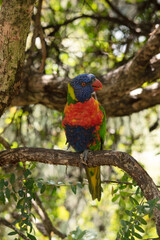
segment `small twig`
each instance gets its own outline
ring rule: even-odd
[[[129,185],[133,185],[135,184],[130,182],[126,182],[115,180],[117,181],[111,180],[103,180],[102,183],[111,183],[122,184]]]
[[[16,232],[17,232],[17,234],[21,237],[26,240],[29,240],[29,238],[24,235],[26,234],[23,233],[13,225],[9,222],[3,218],[0,218],[0,224],[2,224],[12,229]]]
[[[122,14],[117,7],[113,5],[111,1],[107,0],[105,0],[111,8],[117,15],[125,20],[130,21],[127,17]],[[133,25],[133,22],[132,23]]]
[[[10,149],[11,148],[9,143],[1,136],[0,137],[0,144],[2,144],[3,145],[5,149]]]
[[[63,239],[67,236],[66,235],[62,233],[54,227],[44,207],[43,206],[41,201],[37,194],[36,195],[36,201],[37,202],[33,201],[33,206],[35,209],[37,213],[41,219],[46,230],[46,233],[47,231],[49,237],[51,236],[52,232]]]
[[[41,65],[39,69],[39,72],[42,73],[44,69],[45,65],[45,62],[47,55],[46,45],[43,33],[43,30],[41,26],[40,25],[39,33],[42,46],[42,58]]]

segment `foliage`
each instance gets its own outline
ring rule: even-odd
[[[15,167],[0,170],[0,209],[3,217],[7,219],[31,240],[44,239],[46,232],[39,228],[38,222],[43,223],[32,202],[36,200],[36,193],[39,197],[45,210],[54,226],[67,235],[66,239],[71,240],[108,239],[127,239],[156,238],[155,226],[151,219],[154,207],[160,207],[156,199],[149,201],[145,200],[140,190],[128,175],[115,168],[103,167],[102,171],[103,179],[103,194],[101,202],[91,201],[85,176],[82,170],[59,166],[45,166],[41,164],[21,163]],[[46,44],[47,56],[45,60],[44,74],[72,77],[82,72],[91,72],[99,76],[123,64],[133,57],[135,53],[145,42],[154,25],[158,23],[159,11],[159,4],[154,1],[126,0],[112,1],[116,7],[117,12],[112,8],[108,1],[103,0],[71,1],[45,0],[43,4],[41,15],[41,24]],[[25,146],[61,149],[66,149],[64,132],[61,125],[61,113],[46,108],[40,105],[32,106],[12,107],[7,110],[0,120],[0,132],[2,137],[8,141],[12,148]],[[136,155],[146,152],[152,152],[152,156],[159,154],[159,116],[160,110],[158,106],[139,113],[124,117],[107,119],[107,132],[105,149],[120,150]],[[34,34],[34,28],[37,28],[35,19],[38,8],[38,2],[35,7],[31,30],[28,37],[26,52],[26,63],[37,71],[40,67],[43,54],[42,40],[38,34],[33,42],[31,41]],[[18,239],[17,230],[4,229],[1,224],[0,239]],[[116,187],[105,183],[105,179],[119,182]],[[49,236],[54,239],[60,238],[54,233]],[[0,149],[4,151],[4,146],[0,145]]]

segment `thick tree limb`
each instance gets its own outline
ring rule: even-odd
[[[123,96],[120,100],[116,102],[117,101],[110,103],[106,103],[104,106],[106,110],[107,108],[107,116],[120,116],[129,115],[133,113],[138,112],[144,109],[160,104],[160,82],[159,84],[158,82],[144,88],[139,88],[135,90],[132,91],[129,95]],[[118,104],[118,108],[117,106]]]
[[[99,76],[99,78],[103,83],[103,89],[97,93],[99,100],[104,107],[107,113],[107,116],[122,116],[131,114],[153,106],[160,103],[159,84],[148,87],[142,90],[141,94],[130,94],[131,91],[142,86],[143,83],[148,82],[155,82],[160,76],[160,58],[155,56],[160,52],[160,46],[159,42],[160,36],[160,27],[158,27],[151,35],[147,43],[142,49],[138,51],[135,57],[131,61],[124,65],[114,70],[103,76]],[[37,73],[33,73],[29,76],[26,74],[24,82],[19,95],[12,100],[12,105],[18,105],[22,106],[25,105],[41,103],[50,108],[58,110],[63,111],[66,101],[67,89],[67,84],[70,79],[57,78],[56,76],[48,75],[42,75]]]
[[[32,12],[33,7],[35,0],[20,1],[18,0],[12,0],[8,1],[3,1],[0,14],[0,117],[5,109],[10,103],[13,97],[19,90],[22,79],[22,73],[23,73],[22,69],[23,65],[27,34],[28,34]]]
[[[133,157],[126,153],[117,151],[96,151],[94,152],[89,152],[88,157],[88,166],[90,167],[107,165],[111,165],[122,169],[128,173],[137,183],[143,192],[146,199],[149,200],[157,198],[160,199],[160,192],[151,178],[148,174]],[[78,153],[73,153],[60,150],[47,149],[37,148],[18,148],[16,149],[12,149],[0,152],[0,166],[4,166],[8,164],[15,164],[20,161],[24,162],[29,161],[41,162],[48,164],[72,166],[77,167],[81,167],[81,155]],[[160,211],[156,208],[154,212],[157,229],[157,232],[160,237]]]
[[[21,94],[15,97],[12,102],[12,106],[23,106],[32,104],[36,104],[40,103],[52,109],[55,109],[59,111],[63,111],[66,102],[67,88],[68,79],[56,78],[51,75],[42,75],[38,73],[31,75],[25,80],[21,89]],[[160,103],[160,87],[159,83],[155,83],[145,88],[141,88],[141,93],[139,93],[139,88],[137,92],[136,91],[129,94],[124,92],[124,95],[120,97],[118,95],[118,82],[116,83],[117,87],[113,96],[113,97],[109,95],[111,90],[109,85],[104,82],[103,87],[104,90],[99,92],[98,98],[101,103],[104,107],[108,116],[120,116],[129,115],[135,112],[138,112],[142,110],[156,105]],[[160,77],[160,60],[157,60],[149,66],[151,66],[150,71],[144,76],[144,82],[150,82],[154,81]],[[155,69],[153,72],[151,69]]]
[[[104,97],[106,93],[107,98],[110,99],[121,97],[125,94],[129,93],[130,91],[139,87],[145,82],[146,82],[148,78],[147,75],[149,74],[151,78],[152,73],[153,75],[155,80],[155,69],[152,65],[152,58],[157,54],[160,52],[160,46],[159,42],[160,38],[160,25],[158,28],[154,30],[147,42],[142,49],[138,51],[134,58],[126,64],[125,64],[117,69],[110,72],[104,76],[103,77],[103,85],[105,85],[105,87],[103,91]],[[160,70],[157,69],[158,78],[160,74]],[[152,80],[148,81],[152,83]]]

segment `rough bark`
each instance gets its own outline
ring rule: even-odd
[[[42,75],[38,73],[27,76],[22,86],[20,94],[14,98],[11,105],[14,106],[23,106],[32,104],[36,104],[40,103],[52,109],[55,109],[59,111],[63,111],[66,101],[67,91],[67,87],[68,79],[57,78],[51,75]],[[124,93],[124,95],[120,97],[118,95],[118,84],[117,87],[117,96],[113,96],[113,98],[106,93],[108,88],[108,94],[110,86],[106,86],[104,81],[103,85],[104,91],[99,91],[98,98],[101,103],[104,107],[107,113],[107,117],[114,116],[120,116],[129,115],[135,112],[138,112],[142,110],[156,105],[160,103],[160,83],[155,83],[145,88],[138,88],[137,91],[132,92],[132,91],[128,94]],[[160,60],[158,60],[154,63],[155,69],[154,73],[150,73],[146,74],[144,82],[154,81],[160,77]]]
[[[143,192],[146,199],[149,200],[157,198],[160,199],[160,192],[151,178],[148,174],[133,157],[126,153],[117,151],[111,151],[101,151],[89,152],[88,157],[88,161],[87,163],[89,167],[96,166],[111,165],[122,169],[128,173],[137,183]],[[20,161],[24,162],[28,161],[32,161],[44,163],[48,164],[61,165],[80,167],[81,165],[81,154],[77,153],[73,153],[59,150],[48,149],[34,148],[19,148],[15,149],[12,149],[0,152],[0,166],[4,166],[8,164],[15,164]],[[160,236],[160,211],[156,208],[154,212],[158,235]]]
[[[99,76],[99,78],[103,84],[103,89],[97,93],[99,100],[104,107],[107,113],[107,116],[122,116],[131,114],[153,106],[160,103],[160,87],[158,83],[155,85],[142,89],[142,91],[139,95],[137,92],[133,92],[131,91],[140,87],[146,82],[152,83],[153,82],[160,78],[160,58],[155,56],[160,52],[160,46],[159,42],[160,36],[160,27],[158,27],[151,35],[144,47],[138,51],[134,58],[126,64],[110,72],[103,76]],[[26,74],[24,82],[19,95],[12,100],[12,105],[17,105],[21,106],[25,105],[41,103],[50,108],[58,110],[62,112],[66,101],[67,89],[67,84],[69,79],[58,78],[55,76],[49,75],[49,76],[36,73],[31,73],[29,76]]]
[[[118,100],[111,103],[110,102],[106,102],[105,105],[104,105],[107,112],[107,116],[120,116],[129,115],[133,113],[138,112],[145,109],[152,107],[160,103],[160,82],[159,84],[158,82],[144,88],[139,88],[127,95],[125,95]]]
[[[5,109],[11,102],[11,100],[19,90],[21,84],[23,71],[22,71],[24,60],[24,56],[27,36],[29,29],[32,12],[33,7],[35,0],[25,0],[21,1],[17,0],[6,0],[8,1],[3,1],[0,14],[0,117]]]

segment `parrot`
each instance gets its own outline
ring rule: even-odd
[[[67,102],[65,106],[63,115],[62,124],[64,128],[66,137],[66,143],[73,147],[76,152],[83,153],[87,151],[93,151],[102,150],[103,144],[105,140],[106,132],[106,118],[104,109],[102,105],[94,98],[92,93],[101,89],[102,89],[102,84],[93,74],[89,73],[90,74],[85,73],[79,75],[74,78],[68,83]],[[99,202],[101,199],[101,191],[102,193],[101,183],[100,166],[94,167],[89,167],[85,166],[86,174],[88,180],[89,186],[89,190],[91,194],[93,200],[98,199]],[[84,158],[85,160],[85,153]]]

